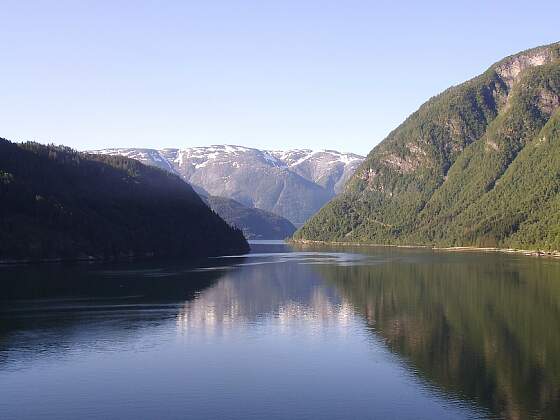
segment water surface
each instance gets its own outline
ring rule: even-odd
[[[234,419],[338,419],[361,418],[384,419],[559,418],[560,403],[560,261],[499,254],[433,252],[425,249],[293,247],[273,242],[259,242],[248,256],[210,259],[193,265],[175,262],[150,263],[49,265],[0,267],[0,418],[79,418],[162,419],[169,418]]]

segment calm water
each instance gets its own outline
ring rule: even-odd
[[[195,266],[171,263],[133,263],[118,265],[50,265],[0,268],[0,419],[39,418],[65,419],[90,418],[149,419],[183,418],[220,419],[359,419],[560,418],[560,261],[503,255],[367,248],[292,248],[282,244],[259,243],[249,256],[213,259]]]

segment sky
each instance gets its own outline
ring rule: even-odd
[[[560,41],[560,1],[432,1],[286,0],[172,1],[0,0],[0,136],[11,140],[63,144],[81,150],[118,147],[178,148],[216,144],[234,144],[267,149],[287,149],[296,148],[329,149],[366,154],[428,98],[451,86],[475,76],[505,56],[539,45]]]

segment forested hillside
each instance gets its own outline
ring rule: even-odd
[[[131,256],[138,257],[169,256],[192,257],[247,252],[248,245],[240,230],[232,228],[205,205],[192,188],[178,177],[162,170],[146,166],[134,160],[117,156],[86,155],[65,147],[40,145],[36,143],[15,144],[0,138],[0,261],[13,260],[70,259],[86,258],[111,259]]]
[[[248,239],[270,239],[275,240],[285,239],[291,236],[296,230],[295,226],[288,220],[282,217],[260,209],[245,206],[232,199],[224,197],[210,196],[208,197],[200,196],[206,203],[229,224],[242,230],[244,235]]]
[[[523,52],[506,58],[495,64],[480,76],[447,90],[424,104],[372,151],[350,181],[344,193],[330,202],[295,235],[296,239],[394,244],[413,244],[447,246],[484,246],[560,250],[560,44],[556,43]]]

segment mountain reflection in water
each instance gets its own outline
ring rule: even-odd
[[[248,257],[226,257],[204,261],[197,265],[177,263],[135,263],[112,266],[94,265],[2,267],[0,311],[0,412],[8,418],[40,417],[47,418],[177,418],[263,418],[558,418],[560,403],[560,261],[495,254],[467,253],[441,253],[414,249],[301,247],[259,242]]]
[[[502,255],[468,254],[434,254],[428,258],[421,256],[401,259],[378,266],[357,265],[350,267],[331,266],[318,268],[328,284],[336,285],[343,299],[348,300],[359,314],[364,317],[372,333],[383,338],[390,350],[408,363],[416,374],[443,390],[464,399],[475,401],[500,417],[511,419],[540,418],[557,418],[560,414],[560,291],[560,262]]]

